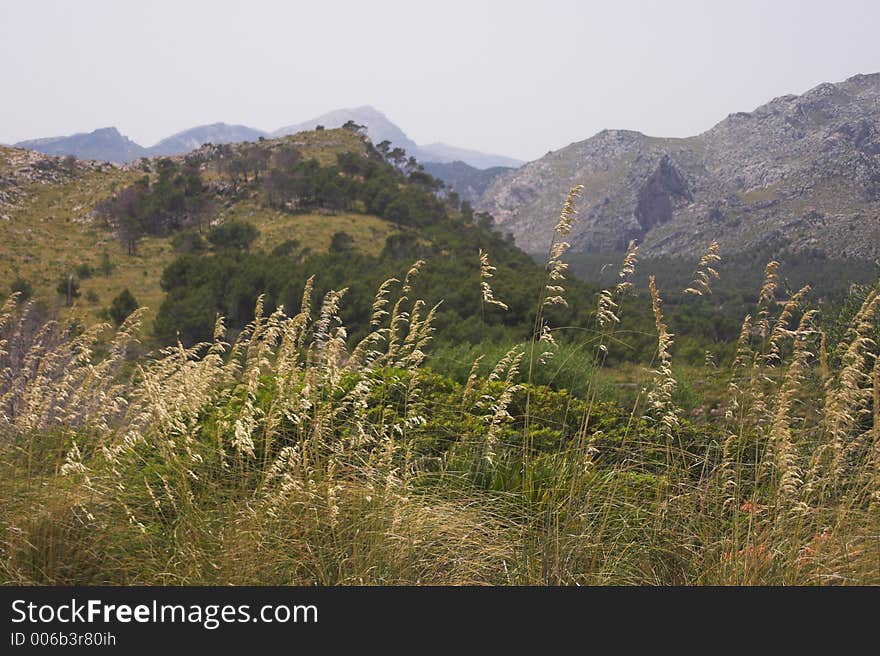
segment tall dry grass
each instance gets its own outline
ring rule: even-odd
[[[379,287],[372,309],[372,333],[352,344],[338,315],[346,290],[328,292],[318,303],[309,280],[298,312],[265,311],[259,299],[254,321],[230,343],[220,318],[212,341],[187,348],[179,344],[149,356],[131,357],[141,315],[135,312],[116,332],[99,325],[84,331],[50,322],[36,326],[13,296],[0,311],[0,490],[0,577],[4,583],[243,584],[797,584],[880,583],[880,368],[872,333],[880,315],[880,293],[868,293],[843,342],[830,354],[806,289],[778,303],[778,264],[770,263],[754,317],[746,317],[728,377],[725,413],[703,426],[687,425],[675,400],[674,340],[663,317],[661,292],[651,279],[650,291],[657,331],[657,352],[634,403],[613,428],[596,419],[598,380],[625,316],[623,305],[637,261],[637,246],[630,244],[616,287],[600,292],[584,368],[592,378],[566,421],[577,427],[572,440],[540,448],[544,390],[528,382],[551,355],[556,340],[542,309],[565,301],[563,256],[579,189],[568,198],[554,238],[530,347],[510,349],[485,378],[477,375],[479,357],[465,385],[437,382],[423,365],[437,309],[412,296],[421,263]],[[699,263],[689,294],[710,294],[719,250],[714,243]],[[492,294],[490,255],[480,251],[481,303],[503,306]]]

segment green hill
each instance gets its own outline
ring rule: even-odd
[[[375,288],[390,278],[402,279],[415,260],[427,260],[416,282],[416,292],[430,304],[443,303],[435,323],[439,336],[458,341],[526,339],[533,328],[533,309],[546,278],[542,268],[505,238],[491,231],[486,218],[476,217],[410,158],[398,152],[379,151],[356,128],[314,131],[246,144],[206,145],[185,157],[146,159],[124,166],[59,159],[16,149],[3,149],[4,215],[0,233],[8,252],[0,270],[8,286],[24,286],[51,313],[72,314],[84,324],[106,319],[111,302],[127,289],[139,305],[148,307],[143,338],[169,342],[181,336],[186,342],[209,338],[217,314],[226,317],[234,331],[251,320],[256,297],[265,293],[266,308],[296,306],[308,276],[316,274],[315,293],[348,288],[342,315],[351,331],[366,331]],[[548,310],[555,325],[585,325],[594,307],[596,290],[571,280],[566,283],[577,302]],[[479,250],[487,252],[497,270],[492,284],[507,310],[482,302]],[[235,248],[217,241],[218,226],[253,226],[255,237]]]
[[[95,213],[98,205],[143,176],[147,169],[154,170],[156,160],[147,160],[128,166],[82,161],[72,162],[26,150],[0,146],[0,240],[4,245],[4,257],[0,262],[0,280],[6,281],[0,294],[5,294],[16,280],[26,281],[32,289],[33,298],[46,306],[50,313],[72,314],[86,324],[96,321],[100,312],[127,287],[141,304],[149,308],[146,325],[149,326],[164,297],[159,283],[163,269],[174,260],[173,233],[143,236],[135,256],[128,256],[118,243],[115,229]],[[355,237],[356,247],[373,254],[380,251],[386,237],[396,229],[386,221],[365,214],[324,216],[306,213],[294,216],[273,210],[250,198],[234,198],[218,206],[213,221],[242,220],[254,223],[261,233],[256,246],[269,250],[286,240],[295,239],[315,253],[327,250],[333,233],[344,230]],[[339,152],[364,153],[364,142],[347,131],[334,130],[296,135],[266,143],[268,149],[284,144],[299,148],[305,157],[324,163],[333,162]],[[72,274],[77,278],[80,294],[71,308],[64,307],[66,299],[55,291],[61,277]],[[213,166],[205,164],[201,172],[208,186],[222,179]],[[93,273],[81,275],[88,267]]]

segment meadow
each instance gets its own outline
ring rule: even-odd
[[[375,294],[365,335],[352,340],[341,318],[346,289],[316,295],[314,277],[307,280],[298,310],[257,305],[251,322],[233,335],[218,316],[212,340],[151,350],[138,343],[146,308],[137,309],[118,327],[45,320],[11,294],[0,314],[0,582],[7,584],[262,584],[271,585],[578,584],[795,585],[880,583],[880,362],[876,340],[880,302],[878,286],[853,289],[849,311],[830,329],[805,289],[782,295],[778,262],[767,263],[752,314],[745,316],[729,362],[677,365],[663,297],[704,299],[717,281],[717,247],[706,250],[687,289],[662,289],[649,277],[655,355],[648,363],[612,363],[635,305],[645,301],[632,290],[640,258],[635,244],[624,255],[613,283],[589,299],[571,299],[564,258],[578,190],[573,189],[561,213],[533,311],[534,327],[528,340],[490,347],[446,344],[432,352],[433,323],[444,307],[427,304],[413,293],[423,261],[382,283]],[[475,314],[505,310],[502,273],[492,266],[492,252],[481,252]],[[552,309],[576,302],[593,304],[593,326],[572,332],[551,322]]]

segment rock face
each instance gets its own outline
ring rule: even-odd
[[[535,253],[545,252],[563,200],[571,185],[586,185],[578,217],[569,239],[575,252],[621,250],[631,238],[640,241],[646,254],[698,254],[715,238],[726,253],[741,252],[759,244],[797,251],[813,250],[840,257],[874,258],[880,256],[880,74],[855,76],[839,84],[822,84],[800,96],[782,96],[751,112],[732,114],[704,134],[684,139],[663,139],[623,130],[606,130],[589,139],[568,146],[494,180],[477,203],[477,208],[491,212],[499,226],[512,234],[522,249]]]
[[[80,161],[46,155],[37,151],[0,146],[0,219],[8,218],[4,212],[13,207],[28,194],[28,188],[35,184],[46,185],[57,185],[69,182],[85,171],[101,171],[107,168],[112,168],[113,164],[106,164],[94,161]]]
[[[59,156],[72,155],[79,159],[108,161],[118,163],[128,162],[148,155],[147,150],[123,135],[114,127],[100,128],[90,133],[82,133],[68,136],[37,139],[16,143],[16,147],[34,150],[46,154]]]

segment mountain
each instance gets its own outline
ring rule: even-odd
[[[822,84],[804,94],[781,96],[751,112],[733,113],[708,131],[690,138],[658,138],[627,130],[605,130],[587,140],[571,144],[494,180],[476,206],[493,214],[500,228],[511,233],[524,251],[547,252],[562,200],[569,188],[578,183],[585,186],[577,220],[568,239],[574,252],[620,251],[631,238],[641,242],[644,254],[664,255],[699,254],[713,240],[718,240],[724,253],[746,252],[759,246],[794,252],[816,252],[839,257],[870,258],[880,257],[880,74],[858,75],[838,84]]]
[[[164,139],[148,149],[149,156],[167,156],[185,154],[198,148],[207,143],[222,144],[254,141],[267,134],[260,130],[241,125],[230,125],[221,122],[208,125],[199,126],[178,133]]]
[[[502,167],[507,168],[516,168],[524,164],[524,161],[500,155],[494,155],[447,145],[442,143],[435,143],[418,147],[420,161],[446,163],[463,162],[474,168],[483,170]]]
[[[221,144],[254,141],[267,133],[245,126],[216,123],[211,125],[198,126],[178,133],[162,140],[150,148],[145,148],[125,137],[115,127],[103,128],[91,132],[62,137],[44,138],[19,142],[14,146],[52,155],[73,155],[80,159],[107,161],[122,164],[144,157],[183,155],[207,143]]]
[[[147,149],[121,135],[116,128],[103,128],[93,132],[60,137],[34,139],[15,143],[16,147],[31,149],[48,155],[73,155],[81,159],[100,160],[118,163],[126,163],[142,157],[182,155],[197,149],[207,143],[222,144],[255,141],[261,137],[269,136],[266,132],[243,125],[229,125],[222,122],[191,128],[168,137]],[[367,133],[374,144],[387,140],[422,162],[448,162],[461,161],[477,169],[520,166],[522,161],[507,157],[483,153],[438,143],[420,147],[383,114],[371,106],[335,110],[305,122],[283,127],[270,134],[275,138],[313,130],[320,124],[329,129],[340,127],[350,120],[367,127]]]
[[[270,136],[277,137],[295,134],[301,132],[313,130],[320,125],[330,129],[340,127],[348,121],[353,121],[358,124],[366,126],[366,133],[374,144],[387,140],[395,146],[403,148],[409,155],[413,155],[419,147],[398,126],[393,123],[382,113],[370,106],[365,105],[360,107],[339,109],[321,115],[307,121],[283,127],[273,132]]]
[[[100,128],[90,133],[81,133],[67,136],[37,139],[15,143],[16,147],[34,150],[46,154],[59,156],[66,155],[73,155],[80,159],[93,160],[100,160],[118,163],[124,163],[147,155],[147,150],[123,135],[114,127]]]
[[[483,153],[438,143],[421,146],[417,144],[381,112],[370,106],[362,106],[354,108],[338,109],[304,122],[280,128],[271,134],[275,137],[294,134],[303,131],[313,130],[319,125],[329,128],[338,128],[350,120],[365,126],[367,134],[375,145],[387,139],[393,146],[402,148],[421,162],[433,162],[450,163],[456,161],[461,161],[477,169],[484,169],[501,166],[512,167],[519,166],[524,162],[508,157]]]
[[[493,181],[499,177],[514,170],[513,168],[500,166],[484,169],[476,168],[462,161],[444,162],[437,162],[429,161],[424,163],[425,170],[434,177],[441,180],[459,194],[460,198],[473,204],[479,200]]]

